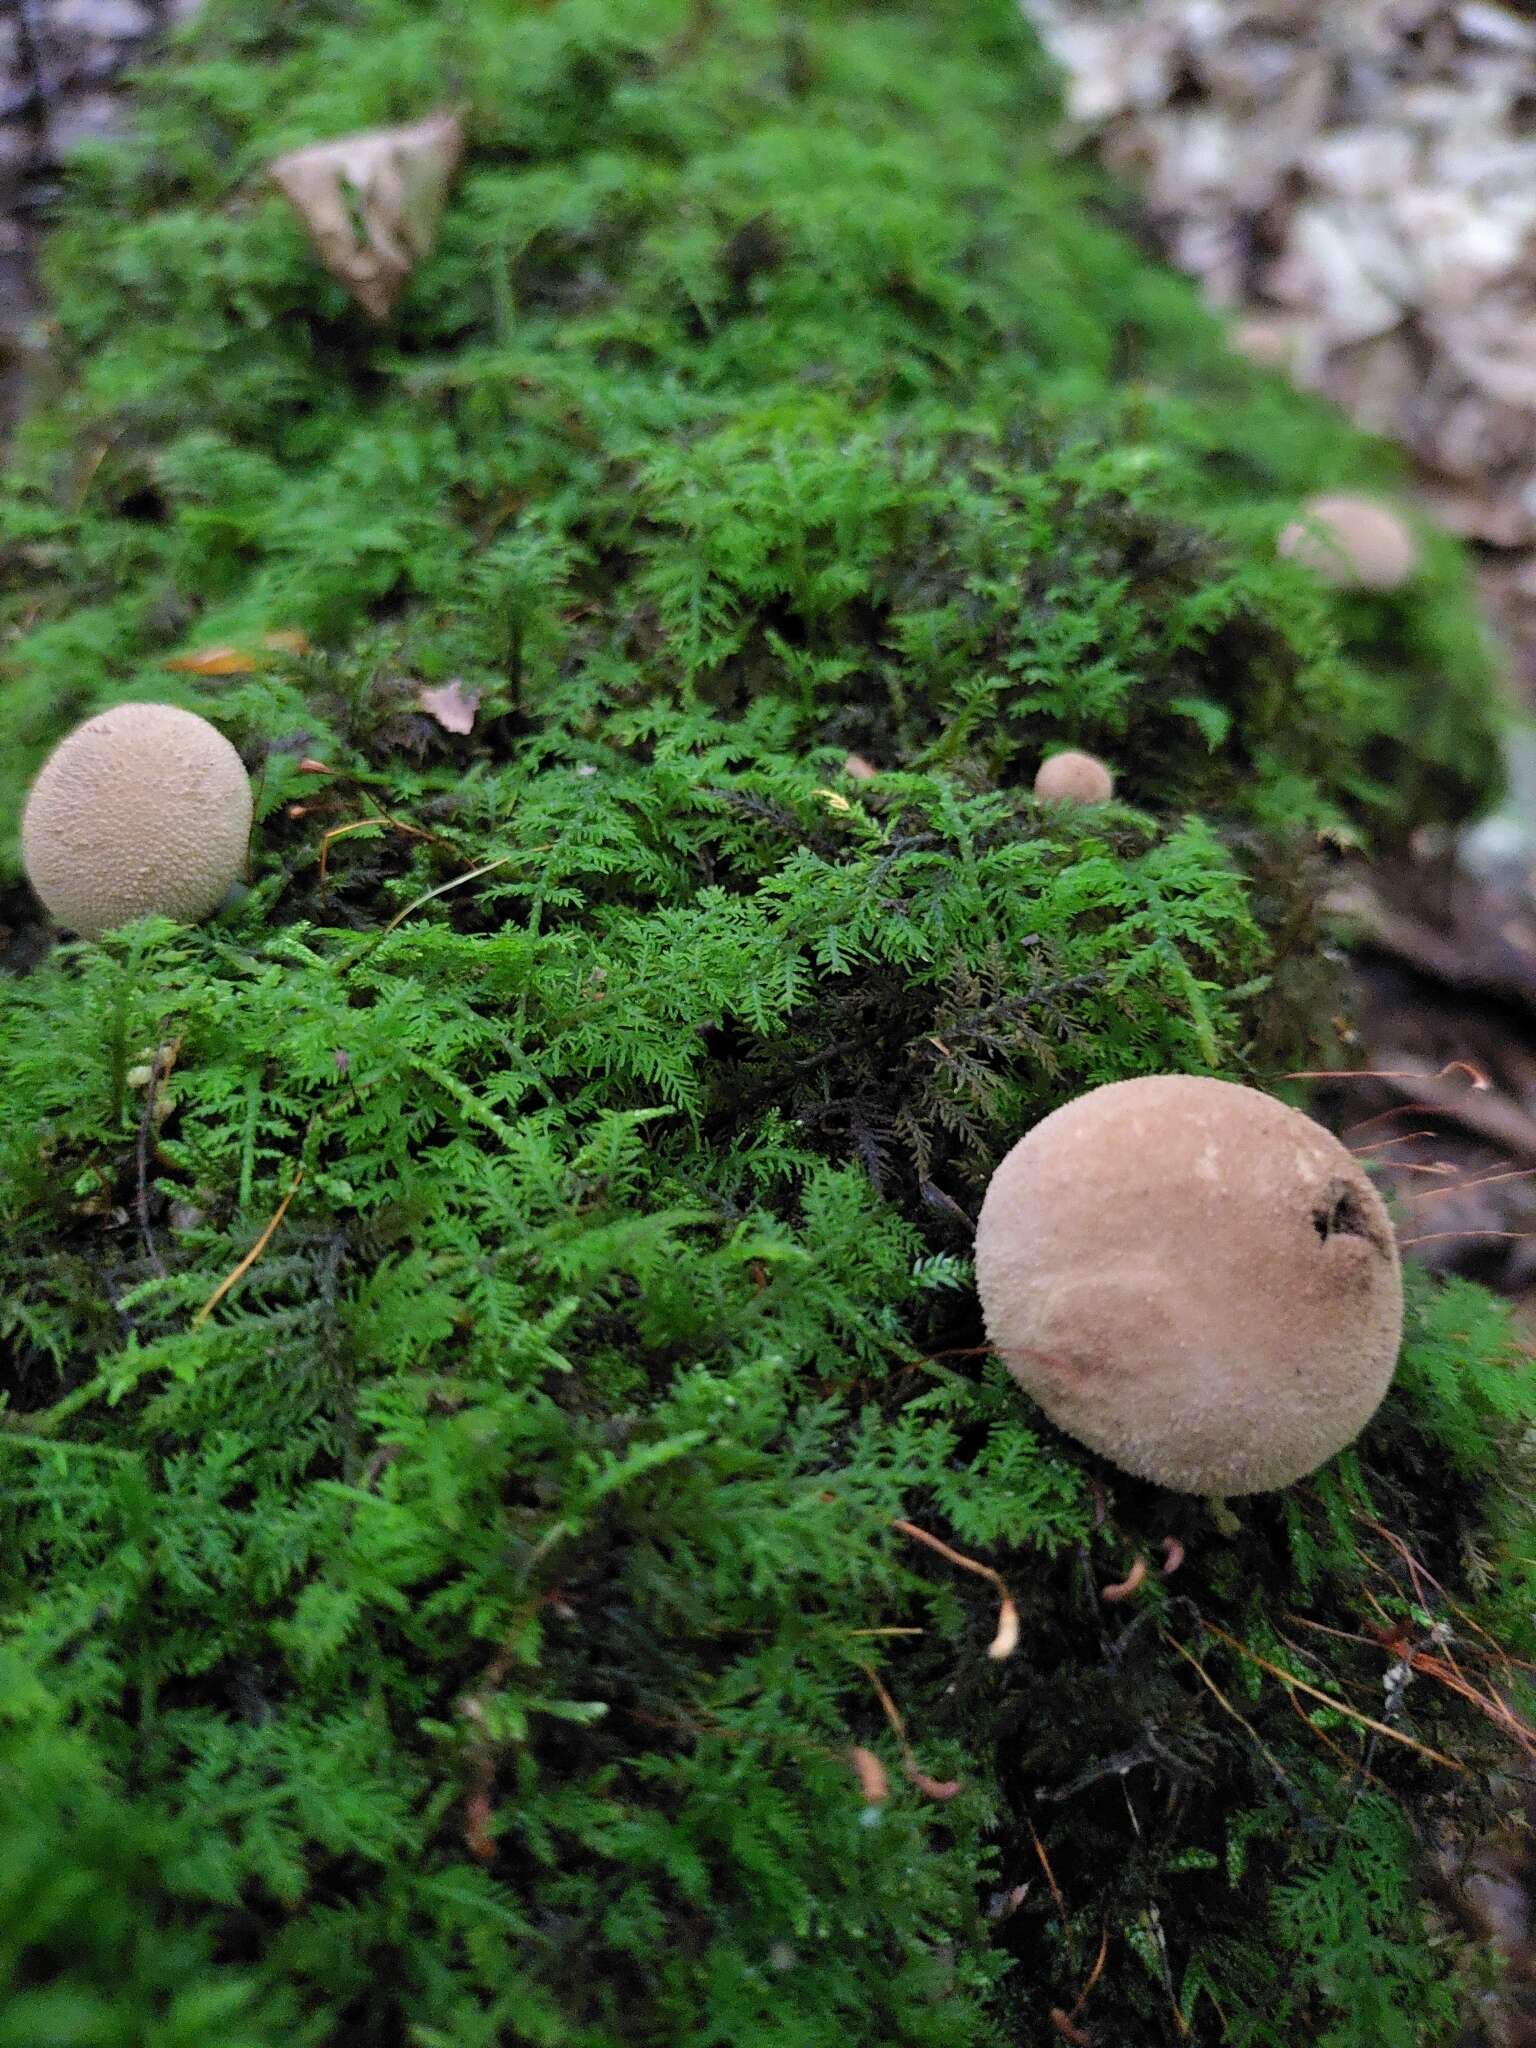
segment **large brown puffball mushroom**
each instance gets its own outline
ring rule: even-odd
[[[1052,756],[1043,762],[1036,775],[1033,787],[1035,796],[1043,801],[1095,804],[1108,802],[1113,794],[1113,777],[1107,766],[1095,756],[1084,752],[1066,751]]]
[[[22,820],[22,850],[26,872],[36,894],[59,923],[90,939],[139,917],[154,914],[194,923],[216,910],[244,868],[252,817],[252,792],[237,750],[209,722],[191,712],[161,703],[125,703],[92,717],[69,733],[46,760],[29,793]]]
[[[1089,1092],[1049,1115],[1008,1152],[991,1180],[977,1225],[976,1272],[989,1340],[1020,1384],[1058,1426],[1129,1472],[1175,1490],[1220,1497],[1281,1487],[1315,1469],[1354,1438],[1376,1409],[1392,1377],[1402,1331],[1402,1283],[1393,1232],[1380,1198],[1350,1152],[1312,1119],[1256,1090],[1212,1079],[1168,1075],[1114,1083]]]
[[[1418,549],[1410,529],[1397,513],[1371,498],[1341,492],[1313,497],[1303,508],[1303,517],[1287,526],[1279,537],[1276,550],[1338,586],[1377,592],[1395,591],[1408,581],[1417,568]]]

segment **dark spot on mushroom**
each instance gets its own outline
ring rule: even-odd
[[[1336,1183],[1329,1188],[1313,1215],[1313,1224],[1321,1242],[1326,1243],[1331,1237],[1345,1235],[1360,1237],[1374,1243],[1377,1239],[1357,1191],[1349,1186]]]

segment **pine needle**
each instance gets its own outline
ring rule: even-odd
[[[1446,1768],[1465,1774],[1466,1766],[1384,1722],[1367,1715],[1310,1684],[1259,1654],[1217,1625],[1207,1620],[1203,1624],[1207,1631],[1226,1643],[1244,1657],[1286,1685],[1307,1694],[1322,1704],[1380,1735]]]
[[[257,1262],[278,1230],[296,1193],[304,1178],[304,1169],[302,1165],[296,1169],[292,1180],[272,1217],[251,1249],[210,1295],[192,1319],[192,1328],[200,1327],[215,1308]]]

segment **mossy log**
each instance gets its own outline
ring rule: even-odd
[[[80,717],[134,697],[184,702],[236,741],[259,789],[249,887],[200,928],[154,922],[54,951],[0,1003],[0,1957],[4,2048],[620,2048],[969,2048],[1051,2040],[1395,2048],[1448,2037],[1476,1966],[1419,1909],[1423,1856],[1477,1825],[1521,1736],[1515,1659],[1532,1653],[1527,1358],[1479,1291],[1417,1283],[1396,1387],[1356,1448],[1219,1530],[1200,1504],[1123,1477],[1051,1429],[983,1345],[969,1233],[992,1167],[1031,1123],[1089,1085],[1164,1070],[1258,1081],[1336,1059],[1315,881],[1341,835],[1385,845],[1476,808],[1498,777],[1495,694],[1456,550],[1431,535],[1403,588],[1341,592],[1273,545],[1314,491],[1396,489],[1396,462],[1229,351],[1215,323],[1122,232],[1116,195],[1051,151],[1051,80],[1005,1],[681,0],[213,0],[145,91],[135,135],[79,154],[51,249],[57,388],[22,431],[0,490],[0,810],[10,827],[45,751]],[[287,148],[459,106],[468,147],[431,253],[381,328],[323,270],[264,166]],[[1112,804],[1041,805],[1033,776],[1063,746],[1114,769]],[[471,732],[446,732],[421,695],[448,687],[476,705]],[[1018,1648],[994,1658],[999,1577],[1015,1603]],[[4,914],[28,949],[13,836]]]

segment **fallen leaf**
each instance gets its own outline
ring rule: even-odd
[[[387,321],[413,268],[432,251],[447,194],[464,149],[463,127],[456,113],[439,113],[409,125],[360,132],[289,152],[272,162],[268,172],[300,217],[323,264],[349,289],[357,303],[377,322]]]
[[[307,634],[298,629],[280,629],[263,634],[262,645],[265,650],[300,655],[310,652],[312,644]]]
[[[461,679],[454,678],[443,685],[431,688],[424,686],[417,693],[416,704],[447,732],[466,736],[472,731],[480,697],[480,692],[466,689]]]
[[[207,676],[222,676],[253,673],[259,665],[254,657],[245,651],[229,646],[216,646],[168,660],[164,665],[168,670]]]

